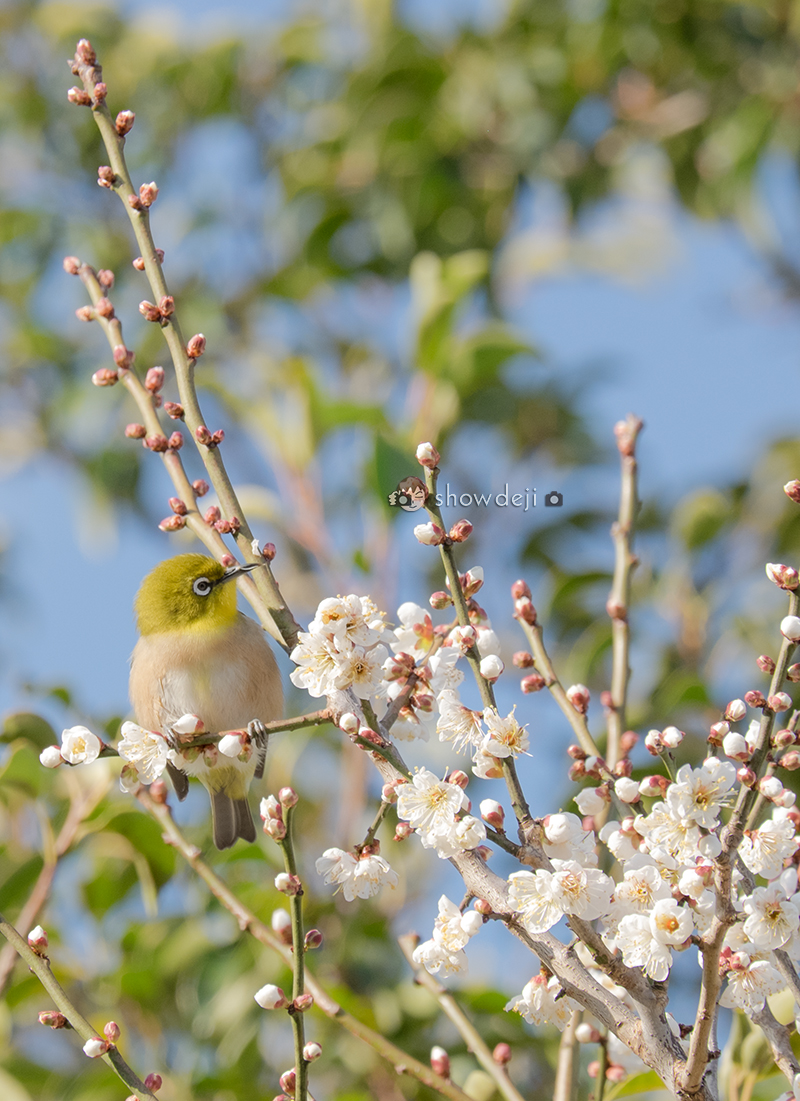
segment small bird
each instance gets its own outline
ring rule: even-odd
[[[140,637],[132,653],[129,691],[137,722],[144,728],[160,732],[172,740],[171,726],[186,714],[199,716],[207,733],[248,729],[254,741],[254,750],[247,761],[210,751],[191,751],[177,764],[166,766],[180,800],[188,793],[188,776],[196,776],[210,792],[214,843],[219,850],[232,846],[238,837],[255,842],[256,830],[246,796],[253,776],[262,776],[267,742],[261,725],[282,715],[282,687],[277,663],[260,625],[237,610],[236,579],[259,565],[237,565],[227,568],[208,556],[192,552],[163,561],[144,579],[134,603]]]

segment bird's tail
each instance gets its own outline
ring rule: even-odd
[[[256,829],[250,808],[246,798],[234,799],[220,791],[210,790],[211,800],[213,835],[215,846],[221,850],[231,847],[239,837],[251,843],[256,841]]]

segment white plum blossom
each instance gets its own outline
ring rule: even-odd
[[[515,757],[527,751],[529,744],[529,739],[527,729],[519,725],[514,716],[515,706],[507,717],[502,718],[494,707],[486,707],[483,714],[487,730],[480,748],[483,753],[496,758]]]
[[[336,650],[332,640],[311,633],[299,632],[298,643],[292,651],[290,657],[297,667],[290,674],[290,680],[297,687],[305,690],[314,698],[324,697],[332,688],[337,669],[336,662]]]
[[[794,826],[789,818],[778,820],[768,819],[756,830],[747,832],[742,839],[738,852],[745,866],[752,872],[769,880],[776,878],[783,870],[784,861],[794,854],[798,846],[798,839],[795,835]]]
[[[495,631],[487,627],[478,628],[477,648],[479,653],[482,658],[492,655],[499,657],[501,649],[500,641]]]
[[[407,821],[414,828],[426,834],[448,833],[455,824],[457,814],[469,804],[464,790],[457,785],[436,778],[435,774],[426,769],[419,769],[410,781],[397,786],[398,797],[397,806],[398,817]]]
[[[671,814],[676,818],[695,823],[709,830],[713,830],[717,823],[720,812],[736,780],[736,768],[732,763],[710,756],[699,769],[694,769],[689,765],[683,765],[678,771],[675,782],[668,788],[665,801]]]
[[[310,633],[322,637],[335,639],[339,647],[351,645],[369,648],[378,642],[384,629],[383,616],[370,598],[352,594],[346,597],[326,598],[320,603],[309,628]]]
[[[570,997],[564,995],[563,989],[555,976],[541,972],[527,983],[519,997],[511,999],[505,1006],[505,1010],[520,1013],[530,1024],[541,1025],[553,1024],[562,1032],[570,1021],[572,1012],[581,1009]]]
[[[336,883],[337,891],[341,889],[346,901],[353,901],[356,897],[365,899],[375,896],[386,883],[393,890],[398,882],[398,876],[383,857],[376,853],[358,855],[336,848],[330,848],[315,862],[316,869],[326,884]]]
[[[132,722],[124,722],[121,729],[122,738],[117,747],[120,757],[134,765],[143,782],[150,785],[163,773],[171,756],[171,752],[165,739],[161,734],[147,730]]]
[[[581,820],[571,813],[560,813],[547,816],[543,825],[543,847],[550,860],[575,860],[585,867],[593,867],[597,865],[598,859],[595,847],[595,837],[593,832],[584,830]]]
[[[622,803],[635,803],[639,801],[640,797],[639,784],[636,780],[626,777],[618,777],[614,783],[614,789],[617,796]]]
[[[769,950],[781,947],[796,934],[800,920],[800,905],[794,900],[795,896],[790,900],[779,881],[765,888],[756,888],[743,902],[743,910],[748,915],[743,926],[744,933],[759,950]]]
[[[671,811],[669,805],[663,802],[657,802],[647,816],[637,816],[635,820],[635,830],[644,837],[644,846],[651,852],[657,848],[661,848],[681,864],[691,864],[699,848],[701,836],[699,827],[689,818],[679,817]]]
[[[637,856],[627,865],[622,881],[617,884],[614,892],[615,912],[624,915],[630,913],[649,913],[658,900],[672,898],[671,889],[662,877],[657,866],[644,856]]]
[[[749,1013],[759,1012],[763,1009],[768,995],[776,993],[785,987],[786,981],[769,961],[757,958],[753,960],[746,952],[738,952],[731,958],[736,962],[727,973],[727,986],[720,999],[720,1005],[730,1008],[740,1008]]]
[[[599,835],[600,840],[604,843],[611,853],[620,863],[624,863],[635,855],[640,850],[634,842],[638,838],[638,834],[633,834],[623,829],[621,823],[615,820],[609,820],[601,829]]]
[[[589,816],[598,815],[608,807],[608,799],[601,793],[599,788],[591,787],[587,787],[578,793],[575,798],[575,802],[582,815]]]
[[[61,757],[70,764],[93,763],[99,756],[102,746],[100,739],[85,726],[79,725],[63,730],[61,738]]]
[[[291,657],[297,667],[289,675],[294,686],[305,689],[313,698],[323,697],[335,689],[353,688],[363,698],[369,698],[382,683],[382,665],[387,655],[387,649],[378,643],[384,629],[383,617],[371,599],[353,594],[345,597],[327,598],[321,602],[307,632],[300,632]]]
[[[383,680],[383,664],[387,656],[387,649],[379,643],[370,650],[360,646],[353,646],[337,653],[335,657],[335,673],[332,680],[332,686],[337,689],[352,688],[360,698],[367,699],[377,691]]]
[[[694,929],[691,911],[686,907],[680,907],[676,901],[670,898],[657,901],[649,913],[634,913],[624,916],[619,923],[615,940],[617,948],[622,952],[624,962],[629,966],[641,966],[648,976],[657,981],[664,981],[668,975],[672,960],[671,947],[681,946],[691,935]]]
[[[504,670],[504,664],[498,655],[490,654],[481,659],[479,667],[481,676],[492,682],[498,679]]]
[[[468,746],[476,747],[480,745],[484,736],[482,724],[482,712],[472,710],[462,704],[457,693],[451,690],[443,690],[438,697],[439,714],[436,725],[440,741],[453,743],[454,748],[458,753]]]
[[[232,758],[237,758],[245,752],[241,736],[239,734],[229,733],[220,738],[217,748],[222,755]]]
[[[60,747],[57,745],[51,745],[42,750],[39,756],[39,760],[44,767],[52,769],[57,767],[64,763],[64,759],[62,756]]]
[[[437,696],[446,690],[455,691],[464,680],[464,672],[456,664],[461,655],[458,648],[444,646],[431,655],[428,661],[428,668],[430,672],[429,685],[432,692]]]
[[[414,962],[422,964],[430,973],[437,973],[443,966],[446,972],[466,971],[467,967],[467,958],[463,950],[470,938],[476,934],[483,924],[482,917],[473,910],[462,914],[457,905],[442,894],[438,903],[438,914],[434,926],[433,937],[416,948],[413,954]]]
[[[430,614],[423,608],[412,602],[406,602],[399,607],[397,613],[401,626],[395,629],[394,633],[396,641],[390,644],[392,651],[396,653],[408,653],[418,659],[429,651],[434,641],[433,625]]]
[[[515,911],[520,913],[526,929],[534,935],[547,931],[566,914],[589,920],[605,915],[609,911],[614,884],[610,877],[596,869],[582,867],[576,860],[553,861],[554,872],[539,868],[535,873],[524,871],[514,872],[509,878],[509,899]]]

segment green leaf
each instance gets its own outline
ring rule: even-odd
[[[21,741],[11,747],[11,755],[0,771],[0,788],[16,788],[34,798],[41,792],[46,772],[38,758],[38,754],[27,742]]]
[[[14,712],[5,717],[0,735],[0,742],[7,743],[23,737],[28,740],[39,750],[58,742],[56,732],[44,718],[33,713],[25,712]]]
[[[37,854],[19,867],[10,875],[6,878],[0,887],[0,912],[17,908],[30,894],[32,888],[43,866],[43,858]]]
[[[731,503],[720,491],[710,488],[699,490],[681,500],[674,511],[672,523],[673,529],[688,550],[695,550],[713,540],[732,518]]]

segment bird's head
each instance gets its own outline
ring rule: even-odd
[[[135,609],[138,628],[141,635],[178,631],[208,631],[226,627],[235,620],[237,613],[236,586],[228,583],[255,568],[258,564],[233,566],[227,569],[216,560],[202,554],[190,553],[167,559],[154,568],[143,581],[135,601]]]

